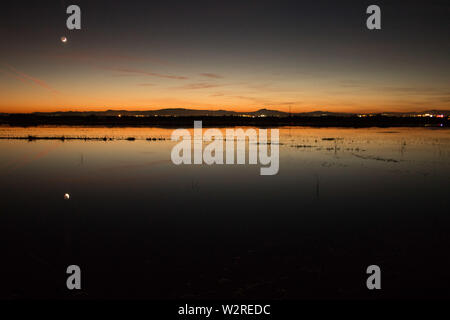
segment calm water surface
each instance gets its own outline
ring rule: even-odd
[[[0,137],[90,137],[122,139],[134,137],[135,141],[34,140],[0,140],[0,243],[1,255],[0,272],[5,277],[0,288],[0,297],[16,298],[41,297],[68,298],[301,298],[450,297],[450,209],[450,130],[425,128],[370,128],[366,129],[308,128],[280,128],[280,170],[276,176],[259,176],[260,165],[174,165],[169,158],[174,142],[170,141],[171,129],[149,128],[91,128],[57,127],[17,128],[0,127]],[[65,268],[71,264],[80,265],[83,275],[83,291],[75,295],[65,289]],[[373,263],[382,268],[382,293],[367,292],[365,269]],[[69,202],[62,199],[65,192],[71,195]],[[167,140],[146,141],[150,136]]]

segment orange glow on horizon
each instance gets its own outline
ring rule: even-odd
[[[242,112],[248,112],[265,109],[296,113],[316,111],[358,113],[393,112],[418,112],[434,109],[450,110],[450,101],[442,99],[441,95],[445,93],[445,89],[430,89],[417,87],[417,93],[411,94],[411,89],[393,86],[370,85],[350,86],[338,79],[328,80],[311,80],[293,77],[288,77],[278,82],[267,76],[267,84],[257,78],[247,80],[244,75],[221,76],[212,74],[200,75],[187,75],[186,80],[182,77],[175,79],[164,77],[158,73],[147,75],[151,79],[142,79],[135,69],[121,69],[121,75],[109,70],[99,70],[89,67],[76,77],[65,74],[53,74],[47,77],[37,72],[24,72],[22,68],[6,65],[0,72],[0,113],[14,113],[123,110],[134,111],[156,110],[170,108],[180,108],[202,110],[222,110]]]

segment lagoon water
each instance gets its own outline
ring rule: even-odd
[[[1,298],[162,298],[361,298],[450,297],[450,130],[443,128],[280,128],[280,169],[276,176],[259,175],[260,165],[173,165],[169,155],[175,143],[169,140],[173,129],[154,128],[0,127],[0,137],[106,137],[115,139],[105,141],[0,139],[0,242],[2,283],[0,293]],[[72,264],[79,265],[82,271],[82,290],[76,293],[66,290],[66,267]],[[382,290],[375,293],[366,289],[366,268],[374,263],[382,270]],[[64,193],[70,194],[70,200],[64,200]],[[120,140],[134,136],[134,141]]]

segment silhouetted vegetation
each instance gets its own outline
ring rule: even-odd
[[[119,137],[97,137],[75,136],[34,136],[30,135],[28,136],[6,136],[0,137],[0,140],[27,140],[31,142],[38,140],[57,140],[61,141],[72,140],[95,141],[115,141],[120,140],[133,141],[138,140],[134,137],[121,138]],[[160,141],[167,140],[164,138],[160,138],[150,137],[145,139],[148,141]]]

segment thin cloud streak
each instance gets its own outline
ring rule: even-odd
[[[119,65],[123,62],[142,62],[149,61],[156,64],[169,66],[172,65],[167,62],[151,58],[143,59],[120,55],[104,55],[80,53],[73,54],[69,54],[51,55],[51,56],[86,64],[99,69],[120,72],[121,74],[112,76],[120,76],[143,75],[176,80],[185,80],[189,78],[185,76],[165,74],[150,72],[144,70],[132,68],[124,67],[111,66],[111,64]]]
[[[12,77],[20,81],[25,84],[28,84],[28,82],[22,78],[10,72],[8,72],[4,70],[0,69],[0,73],[1,72],[7,76]]]
[[[59,93],[59,92],[47,84],[45,81],[24,73],[16,69],[12,66],[7,64],[4,64],[9,70],[10,73],[4,72],[5,73],[11,75],[15,78],[20,80],[25,83],[29,83],[30,82],[35,84],[36,85],[46,89],[52,92],[53,93]]]
[[[179,87],[178,88],[178,89],[182,89],[191,90],[213,88],[220,87],[221,85],[214,84],[208,83],[194,83]]]
[[[170,75],[151,72],[149,72],[137,69],[125,68],[102,67],[101,67],[100,68],[107,70],[125,73],[126,74],[130,74],[143,75],[156,77],[169,79],[182,80],[187,80],[188,78],[189,77],[174,75]]]
[[[217,74],[211,73],[201,73],[200,75],[204,77],[206,77],[216,79],[221,79],[225,77],[222,76]]]
[[[170,66],[175,65],[166,61],[155,58],[148,57],[144,58],[140,58],[124,55],[116,54],[118,55],[96,53],[76,52],[78,53],[64,54],[50,54],[47,56],[74,61],[89,63],[104,62],[106,61],[115,63],[126,62],[148,62],[159,65]]]
[[[137,85],[140,86],[147,87],[151,86],[155,86],[155,84],[149,83],[141,83]]]

